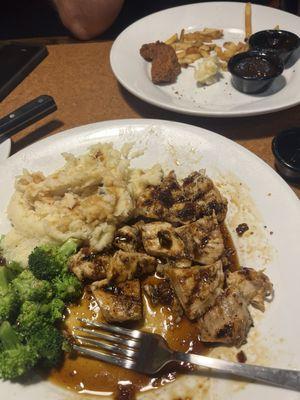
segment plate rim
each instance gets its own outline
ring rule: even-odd
[[[194,3],[167,8],[167,9],[155,12],[144,17],[134,22],[121,32],[114,41],[110,51],[110,65],[114,75],[118,82],[129,92],[141,100],[157,107],[182,114],[188,115],[201,116],[211,118],[227,118],[236,117],[234,118],[268,114],[275,112],[283,111],[283,110],[295,107],[300,104],[300,96],[298,100],[291,103],[279,106],[275,106],[271,108],[264,108],[260,110],[246,111],[228,111],[224,114],[220,111],[200,111],[177,106],[151,98],[149,98],[134,88],[118,75],[117,69],[119,64],[114,61],[116,54],[116,48],[121,37],[134,27],[135,25],[152,17],[158,14],[161,14],[171,9],[175,9],[186,8],[197,5],[199,7],[212,4],[210,1],[199,3]],[[238,2],[232,2],[218,1],[213,3],[215,6],[219,4],[243,5],[246,3]],[[268,9],[272,9],[272,7],[258,4],[252,4],[252,7]],[[288,12],[276,9],[278,12],[296,17],[298,17]]]
[[[13,162],[17,158],[21,157],[31,150],[43,144],[51,143],[57,141],[61,138],[67,138],[69,135],[82,133],[98,129],[102,130],[106,128],[111,129],[115,128],[120,129],[125,126],[146,126],[150,127],[155,125],[163,127],[164,126],[172,126],[189,130],[194,135],[201,132],[208,137],[212,135],[216,137],[218,141],[229,144],[236,148],[242,150],[247,155],[264,167],[271,173],[285,191],[290,197],[293,202],[297,203],[297,205],[300,209],[300,202],[298,197],[291,187],[289,185],[273,168],[257,155],[240,144],[229,138],[213,131],[191,124],[174,121],[159,119],[135,118],[137,119],[120,119],[100,121],[75,127],[53,134],[33,143],[14,154],[10,157],[3,161],[2,165]],[[103,137],[100,133],[99,139]]]
[[[15,162],[16,158],[24,162],[23,156],[28,152],[34,151],[36,147],[40,147],[46,144],[51,144],[59,143],[60,139],[70,138],[72,142],[72,134],[75,134],[75,137],[82,136],[83,138],[87,135],[86,141],[82,141],[82,146],[86,146],[89,139],[87,133],[89,132],[93,135],[92,140],[96,137],[99,137],[99,141],[105,139],[105,132],[108,136],[114,136],[119,137],[121,133],[121,129],[129,126],[136,127],[145,127],[145,129],[156,126],[162,130],[161,134],[164,134],[163,128],[177,127],[189,132],[194,138],[198,137],[200,142],[202,138],[208,139],[212,134],[217,143],[226,143],[233,149],[235,148],[258,163],[264,168],[265,172],[273,175],[282,190],[282,195],[289,201],[294,203],[300,211],[300,203],[297,196],[289,186],[276,172],[273,168],[255,154],[240,144],[230,139],[212,131],[193,125],[179,122],[157,119],[119,119],[115,120],[103,121],[84,125],[65,130],[52,135],[35,142],[16,153],[5,161],[5,164],[8,165]],[[56,385],[48,381],[43,381],[42,395],[52,396],[56,398],[56,393],[58,393],[59,399],[72,398],[77,395],[71,391]],[[61,153],[64,149],[57,149],[57,153]],[[17,399],[17,396],[8,398]],[[15,392],[20,393],[21,388]],[[111,133],[115,129],[117,133]],[[44,384],[48,385],[46,390]],[[0,380],[0,388],[2,382]],[[2,213],[6,212],[3,209]],[[83,399],[86,396],[82,395]]]

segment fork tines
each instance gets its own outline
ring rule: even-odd
[[[84,318],[79,318],[77,319],[89,328],[81,327],[74,327],[72,330],[82,332],[86,335],[80,335],[76,334],[73,336],[80,345],[74,344],[73,348],[82,354],[126,368],[133,369],[135,363],[134,361],[138,354],[138,351],[140,346],[139,339],[141,332],[99,322],[91,321]],[[97,350],[90,348],[91,347],[97,348]]]

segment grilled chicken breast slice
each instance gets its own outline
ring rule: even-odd
[[[213,189],[214,187],[212,180],[207,177],[204,172],[200,171],[193,172],[187,177],[183,180],[182,187],[186,198],[192,201],[196,201],[203,197],[205,193],[206,193]]]
[[[179,201],[183,199],[183,194],[175,174],[172,170],[162,181],[160,185],[156,186],[149,186],[144,192],[144,194],[137,199],[137,214],[144,217],[158,220],[165,219],[166,211],[174,204]]]
[[[162,279],[153,281],[152,276],[145,281],[143,288],[148,297],[152,305],[155,306],[162,305],[167,307],[171,312],[173,319],[174,323],[179,323],[181,319],[183,314],[183,310],[178,299],[175,294],[171,286],[169,281],[166,279]]]
[[[166,271],[167,271],[171,268],[190,268],[192,265],[192,261],[188,259],[172,259],[168,258],[170,259],[161,259],[157,266],[156,271],[160,277],[164,277],[168,279]]]
[[[195,261],[205,265],[211,264],[221,258],[224,251],[224,244],[222,234],[215,214],[204,217],[194,222],[175,229],[176,232],[183,241],[185,245],[185,252],[187,257]]]
[[[171,207],[165,211],[164,218],[168,221],[175,225],[179,225],[188,224],[197,220],[203,216],[206,212],[206,205],[204,202],[200,203],[195,202],[187,200],[188,201],[184,201],[176,203]]]
[[[186,258],[181,258],[183,259],[179,259],[171,260],[171,259],[167,261],[168,263],[167,265],[168,267],[171,266],[178,268],[188,268],[192,266],[192,262],[191,260]]]
[[[213,189],[204,194],[203,198],[202,199],[206,205],[205,212],[206,215],[210,215],[214,212],[216,216],[219,223],[222,223],[225,219],[227,213],[228,203],[226,199],[221,194],[219,190],[215,187]]]
[[[218,222],[223,222],[226,216],[227,210],[227,200],[223,197],[219,191],[214,185],[211,179],[206,176],[203,172],[196,171],[192,173],[186,178],[183,181],[182,187],[184,192],[185,198],[189,200],[197,203],[199,208],[203,208],[206,215],[211,215],[213,211],[215,212]]]
[[[237,290],[233,288],[227,288],[222,294],[218,296],[214,305],[214,306],[207,311],[198,322],[201,340],[205,342],[222,343],[238,347],[245,343],[249,330],[253,325],[253,321],[248,309],[246,301],[241,293]]]
[[[183,258],[185,257],[185,247],[183,242],[177,234],[174,228],[170,223],[166,222],[154,222],[143,225],[141,229],[143,246],[146,252],[151,255],[160,257]]]
[[[142,253],[132,252],[125,252],[119,249],[110,260],[109,264],[107,268],[107,278],[109,282],[119,283],[146,275],[154,273],[157,265],[157,260],[153,257]]]
[[[218,295],[221,293],[224,282],[224,275],[221,261],[220,261],[208,266],[195,266],[188,268],[177,268],[171,267],[166,269],[165,272],[166,276],[170,279],[171,284],[183,308],[186,315],[189,319],[194,320],[202,316],[214,303]]]
[[[165,177],[160,185],[156,186],[149,186],[144,193],[137,201],[137,214],[148,218],[170,222],[173,224],[186,224],[197,220],[205,215],[211,215],[214,210],[218,221],[222,222],[225,218],[227,210],[227,200],[223,197],[210,179],[200,172],[194,172],[184,179],[182,185],[179,185],[174,170]]]
[[[143,315],[142,312],[142,308],[141,289],[139,280],[131,280],[111,286],[106,284],[102,285],[100,281],[99,284],[93,284],[91,287],[92,292],[99,306],[104,319],[108,322],[121,322],[141,320]]]
[[[77,276],[79,280],[84,281],[84,280],[97,281],[101,279],[105,278],[107,266],[108,266],[110,257],[105,255],[96,254],[92,252],[90,248],[84,246],[79,252],[72,256],[69,260],[69,269]]]
[[[135,252],[139,250],[140,249],[142,244],[141,241],[140,233],[139,229],[135,226],[131,226],[127,225],[129,226],[124,226],[117,230],[116,235],[115,233],[114,245],[118,248],[124,251],[129,252]]]
[[[261,271],[257,271],[253,269],[249,268],[243,268],[243,269],[233,272],[228,273],[227,278],[227,286],[235,288],[240,291],[247,302],[249,304],[263,312],[264,312],[265,308],[265,300],[273,295],[273,286],[268,277]]]
[[[184,197],[182,189],[177,179],[176,175],[174,171],[170,171],[168,175],[165,176],[160,186],[159,195],[162,199],[165,198],[171,198],[172,201],[175,202],[181,201]]]

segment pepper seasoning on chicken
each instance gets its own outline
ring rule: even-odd
[[[89,253],[88,249],[82,249],[72,260],[70,267],[80,279],[97,280],[90,287],[100,307],[103,317],[109,322],[141,321],[143,305],[141,286],[152,304],[167,307],[173,316],[172,321],[178,323],[185,316],[198,326],[201,340],[208,343],[222,343],[239,347],[246,342],[248,332],[253,323],[248,307],[252,305],[264,312],[264,303],[273,293],[272,284],[263,272],[245,268],[235,271],[227,270],[223,262],[226,258],[227,247],[222,224],[226,216],[227,208],[227,201],[203,171],[193,172],[180,183],[172,170],[157,186],[149,185],[136,200],[135,219],[117,229],[114,240],[109,250],[98,254]]]
[[[205,216],[212,215],[214,212],[218,222],[222,222],[225,219],[227,211],[227,201],[220,193],[211,180],[202,172],[194,172],[184,179],[182,185],[179,184],[173,170],[171,171],[158,186],[149,186],[137,200],[137,215],[144,217],[162,221],[166,221],[178,226],[193,222]]]

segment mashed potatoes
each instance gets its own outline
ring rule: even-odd
[[[149,184],[156,185],[160,183],[163,174],[160,166],[156,165],[147,171],[130,168],[130,160],[127,156],[128,146],[121,151],[115,150],[111,144],[99,144],[91,148],[86,154],[76,157],[71,154],[63,154],[66,161],[65,166],[47,177],[41,172],[31,173],[25,170],[22,175],[16,179],[15,192],[12,197],[7,211],[13,227],[6,236],[2,244],[5,256],[9,259],[13,259],[26,263],[28,255],[35,246],[47,242],[61,243],[71,237],[77,238],[87,242],[96,250],[100,251],[112,241],[116,226],[134,215],[136,198]]]

